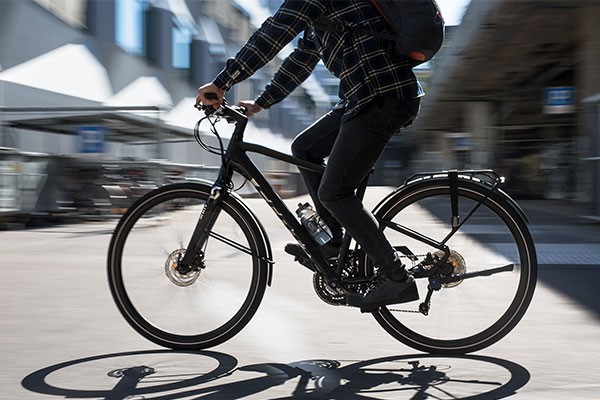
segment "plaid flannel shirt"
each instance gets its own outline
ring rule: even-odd
[[[369,0],[286,0],[274,15],[268,18],[233,58],[228,60],[224,69],[215,79],[213,83],[225,90],[249,77],[276,56],[278,52],[302,32],[303,36],[295,50],[286,58],[263,92],[255,101],[265,109],[282,100],[309,76],[318,62],[322,59],[326,66],[340,81],[339,95],[346,107],[345,119],[350,117],[377,95],[395,93],[400,98],[412,98],[422,96],[423,91],[406,58],[395,54],[390,49],[390,43],[370,35],[353,32],[349,29],[342,31],[325,31],[314,28],[311,23],[323,14],[332,21],[341,23],[348,27],[358,26],[366,30],[387,32],[386,23]]]

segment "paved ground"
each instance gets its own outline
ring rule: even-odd
[[[291,237],[260,200],[249,200],[269,230],[277,262],[274,279],[254,320],[233,340],[203,353],[185,353],[162,350],[138,336],[121,318],[110,297],[105,276],[105,256],[113,223],[95,223],[0,232],[1,271],[0,286],[0,399],[52,399],[69,398],[92,399],[403,399],[600,399],[600,290],[600,225],[578,217],[579,212],[564,202],[522,201],[530,220],[541,262],[539,282],[532,305],[520,325],[501,342],[478,353],[462,357],[444,357],[421,354],[393,340],[371,318],[352,309],[327,306],[313,295],[310,272],[296,265],[280,250]]]

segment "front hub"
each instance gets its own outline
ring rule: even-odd
[[[185,254],[185,249],[177,249],[170,253],[165,262],[165,273],[171,282],[180,287],[186,287],[192,285],[199,277],[201,270],[200,268],[188,268],[188,271],[183,271],[180,267],[180,262]]]

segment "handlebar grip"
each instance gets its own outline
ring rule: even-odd
[[[193,106],[199,110],[203,111],[208,114],[215,112],[218,107],[211,106],[209,105],[205,105],[200,102],[198,102]],[[217,100],[218,98],[217,94],[213,92],[206,92],[205,95],[206,99],[211,100]],[[225,99],[223,99],[223,105],[226,105],[227,103]]]

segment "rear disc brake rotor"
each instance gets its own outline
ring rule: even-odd
[[[450,250],[450,254],[447,261],[452,267],[452,272],[449,276],[464,275],[467,271],[466,263],[463,257],[458,252],[454,250]],[[446,288],[450,288],[458,286],[463,281],[461,280],[455,282],[445,283],[442,286]],[[444,256],[444,252],[440,250],[434,253],[434,256],[441,258]]]

